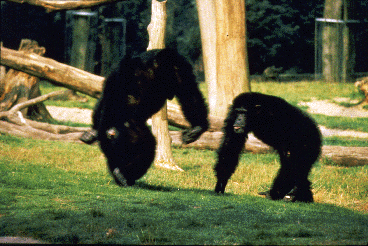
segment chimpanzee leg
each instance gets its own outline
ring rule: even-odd
[[[286,151],[279,151],[280,159],[280,168],[276,177],[274,180],[272,187],[269,193],[269,195],[272,200],[276,200],[283,199],[286,194],[292,190],[295,186],[295,181],[296,175],[295,177],[296,172],[295,168],[298,163],[295,163],[292,153],[290,153]]]
[[[224,193],[227,183],[232,174],[234,173],[239,161],[239,157],[240,153],[244,146],[246,139],[246,135],[243,134],[225,133],[224,139],[218,151],[218,161],[214,169],[217,177],[217,183],[215,188],[215,192],[220,193]]]
[[[303,164],[303,160],[300,160],[299,164],[300,164],[298,168],[297,173],[295,173],[295,187],[291,193],[289,194],[291,197],[291,201],[309,202],[313,202],[313,195],[311,189],[311,183],[308,179],[308,176],[310,172],[310,170],[314,162],[315,161],[311,161],[304,163]]]

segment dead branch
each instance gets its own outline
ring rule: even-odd
[[[0,112],[0,133],[5,133],[19,136],[24,137],[28,137],[40,139],[53,140],[58,140],[79,141],[79,137],[81,136],[82,132],[87,130],[90,128],[82,127],[73,127],[58,125],[54,125],[25,119],[20,111],[22,109],[44,101],[50,98],[65,93],[61,90],[44,95],[38,97],[16,105],[8,111]]]
[[[20,111],[20,110],[44,101],[50,98],[63,94],[66,91],[62,90],[58,90],[60,91],[55,91],[29,100],[25,102],[17,104],[8,111],[6,111],[10,114],[13,114],[18,111]],[[0,119],[2,114],[3,113],[5,112],[0,112]]]
[[[117,2],[117,0],[81,0],[77,1],[73,0],[7,0],[9,1],[24,4],[22,3],[27,3],[31,5],[40,6],[45,8],[49,12],[57,10],[78,9],[90,8],[91,7],[111,2]],[[122,1],[124,0],[120,0],[118,1]]]

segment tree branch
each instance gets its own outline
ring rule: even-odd
[[[7,0],[9,1],[19,3],[21,4],[26,3],[32,5],[44,7],[49,12],[57,10],[78,9],[90,8],[91,7],[111,2],[117,2],[117,0],[81,0],[77,1],[73,0]],[[123,0],[118,0],[121,1],[125,1]]]

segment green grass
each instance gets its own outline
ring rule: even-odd
[[[131,244],[312,244],[366,244],[368,239],[368,201],[367,194],[368,166],[348,168],[336,167],[325,161],[317,163],[311,174],[316,202],[312,204],[290,203],[279,201],[270,201],[256,194],[268,188],[279,166],[277,156],[273,154],[243,154],[238,168],[229,182],[226,195],[214,195],[213,190],[215,183],[215,177],[212,169],[215,162],[215,152],[206,150],[182,149],[174,148],[173,152],[176,163],[186,171],[178,172],[152,167],[144,177],[138,181],[135,187],[121,188],[114,184],[106,169],[105,159],[97,147],[73,143],[42,141],[0,135],[0,236],[28,236],[54,243],[108,243]]]
[[[80,108],[93,109],[95,104],[97,100],[94,98],[81,94],[77,94],[81,95],[89,100],[86,102],[81,102],[70,100],[48,100],[44,102],[46,106],[50,106],[71,107],[75,107]],[[45,94],[49,93],[53,91],[62,90],[66,90],[66,88],[60,87],[55,86],[45,81],[41,81],[40,86],[41,94]]]
[[[331,129],[352,130],[360,131],[364,132],[368,132],[368,118],[339,117],[335,117],[318,114],[313,114],[313,118],[315,119],[317,123]]]
[[[282,97],[290,103],[296,105],[301,101],[309,101],[313,99],[318,100],[332,99],[336,97],[345,97],[353,99],[358,99],[362,100],[364,98],[364,94],[357,89],[352,83],[329,83],[314,81],[313,82],[307,81],[302,81],[300,82],[290,82],[286,83],[272,82],[261,82],[251,83],[251,87],[253,92],[259,92],[276,96]]]
[[[364,138],[345,137],[341,136],[333,136],[331,137],[324,137],[323,140],[323,145],[339,146],[358,147],[368,147],[368,140]]]

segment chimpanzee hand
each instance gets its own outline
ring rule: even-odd
[[[188,129],[182,131],[182,141],[186,144],[192,143],[193,142],[197,140],[205,130],[201,126],[198,126]]]
[[[80,138],[80,140],[87,144],[91,144],[97,140],[97,130],[93,129],[89,131],[85,131]]]

